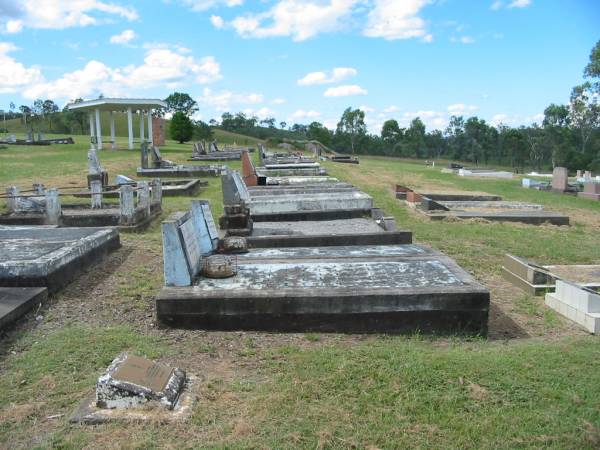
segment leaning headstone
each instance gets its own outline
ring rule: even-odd
[[[128,184],[133,184],[136,182],[133,179],[124,175],[118,174],[115,178],[115,184],[121,185]]]
[[[148,403],[152,402],[168,409],[173,409],[184,387],[186,379],[185,371],[136,356],[122,353],[114,360],[103,375],[98,379],[96,387],[96,405],[101,408],[115,409],[123,409],[143,406]]]
[[[552,184],[552,190],[558,192],[564,192],[568,190],[568,169],[564,167],[555,167],[553,171]]]

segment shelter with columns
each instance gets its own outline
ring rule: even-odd
[[[138,99],[116,98],[102,98],[75,103],[72,103],[67,106],[69,110],[87,111],[89,115],[89,121],[91,142],[94,147],[100,151],[103,147],[102,131],[101,122],[101,114],[108,112],[109,116],[110,138],[109,142],[112,149],[116,148],[114,112],[121,112],[125,111],[127,114],[128,138],[128,149],[134,149],[134,114],[138,116],[140,142],[145,140],[152,143],[154,139],[153,128],[152,111],[157,108],[166,107],[167,105],[164,101],[157,99]],[[145,122],[147,122],[147,133],[146,130]]]

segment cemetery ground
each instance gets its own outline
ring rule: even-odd
[[[600,264],[600,202],[520,188],[520,180],[465,179],[440,172],[441,162],[433,169],[422,162],[362,157],[359,165],[324,163],[330,174],[353,184],[374,197],[376,205],[397,219],[399,227],[412,230],[416,242],[431,245],[449,255],[491,290],[490,332],[488,338],[410,336],[212,332],[169,329],[156,325],[153,298],[163,284],[160,221],[141,234],[121,234],[122,247],[50,299],[49,305],[31,313],[0,338],[0,447],[182,448],[191,447],[349,448],[599,448],[600,442],[600,342],[544,306],[542,297],[531,297],[501,279],[500,270],[505,252],[532,259],[541,264]],[[145,423],[72,426],[67,418],[85,395],[90,393],[99,374],[120,351],[127,351],[184,368],[202,378],[198,403],[190,422],[178,424]],[[431,222],[394,198],[395,183],[425,190],[461,189],[499,194],[506,200],[534,202],[571,216],[571,227],[542,226],[450,220]],[[54,187],[85,184],[87,137],[80,136],[75,145],[0,148],[0,187],[15,183],[24,188],[37,180]],[[100,151],[100,158],[111,179],[118,173],[134,177],[139,161],[139,151]],[[222,214],[220,179],[209,179],[209,185],[197,197],[210,200],[215,216]],[[183,164],[191,153],[191,145],[170,143],[161,149],[164,157]],[[163,218],[174,211],[188,209],[189,197],[163,198]]]

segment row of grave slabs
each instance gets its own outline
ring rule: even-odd
[[[418,331],[437,334],[453,333],[486,335],[490,293],[448,257],[429,247],[413,244],[411,231],[397,229],[395,221],[376,208],[371,197],[353,186],[328,176],[323,168],[313,160],[288,154],[270,155],[259,148],[262,167],[255,168],[246,151],[242,155],[242,173],[228,170],[222,177],[224,214],[219,221],[219,231],[207,206],[193,201],[191,212],[175,214],[163,223],[165,286],[156,298],[157,318],[169,326],[225,330],[259,330],[293,332],[409,333]],[[207,276],[213,263],[224,268],[223,278]],[[228,255],[227,251],[239,251],[236,255]]]
[[[88,188],[70,187],[60,194],[57,189],[47,189],[41,184],[34,185],[33,189],[20,192],[17,188],[11,187],[2,195],[7,201],[8,211],[0,215],[0,329],[7,327],[33,308],[43,303],[49,294],[56,292],[110,252],[120,246],[119,231],[141,231],[161,215],[162,196],[195,196],[207,182],[196,179],[155,180],[147,184],[147,206],[141,205],[139,185],[136,181],[120,175],[116,177],[115,184],[108,184],[108,175],[100,165],[95,148],[88,151]],[[101,185],[101,201],[93,201],[95,195],[89,184],[98,179]],[[123,189],[128,190],[131,201],[128,216],[124,216]],[[87,205],[83,199],[78,203],[59,203],[64,198],[88,198]],[[56,214],[50,214],[49,201],[54,201],[52,209]]]

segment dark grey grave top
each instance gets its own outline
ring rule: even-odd
[[[335,234],[376,233],[382,233],[385,231],[371,219],[358,218],[352,219],[323,221],[300,221],[278,222],[258,222],[254,223],[252,236],[294,235],[292,234],[308,235]]]

